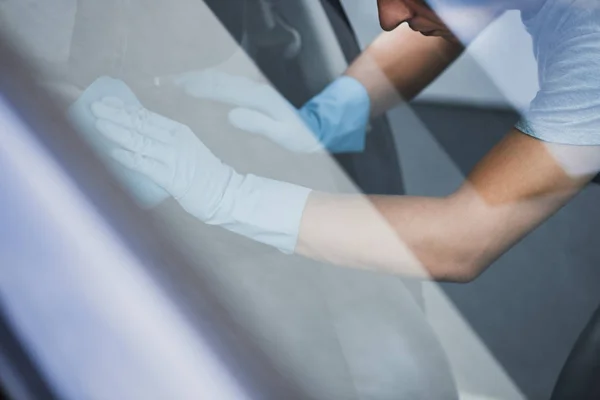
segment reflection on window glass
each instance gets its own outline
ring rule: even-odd
[[[249,0],[174,1],[6,0],[0,3],[0,17],[6,32],[36,67],[38,82],[54,96],[70,121],[135,201],[192,262],[212,276],[223,301],[273,360],[318,398],[549,398],[563,360],[557,356],[543,364],[536,355],[559,346],[566,355],[600,297],[585,282],[599,277],[589,261],[595,257],[583,232],[568,238],[569,221],[584,222],[586,234],[597,225],[593,192],[586,189],[600,169],[600,3],[594,0],[387,0],[303,1]],[[533,337],[554,328],[549,306],[557,298],[566,299],[560,317],[569,322],[552,344],[534,343]],[[591,277],[570,275],[576,263]],[[571,299],[582,290],[587,309]],[[438,283],[473,283],[459,288]],[[570,255],[584,243],[583,256]],[[578,324],[569,318],[577,310]],[[532,332],[529,336],[505,332]],[[548,274],[547,264],[558,269]]]

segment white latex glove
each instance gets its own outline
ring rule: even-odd
[[[295,247],[302,212],[310,190],[302,187],[249,175],[243,176],[219,160],[196,136],[187,126],[147,110],[140,105],[128,105],[119,99],[108,97],[92,104],[92,112],[97,117],[96,128],[107,138],[121,147],[111,151],[112,158],[126,167],[145,175],[172,195],[188,213],[209,224],[218,225],[256,240],[276,247],[285,252],[292,253]]]
[[[175,83],[184,89],[186,93],[195,98],[213,100],[233,105],[239,107],[229,112],[229,120],[232,125],[248,132],[265,136],[283,147],[295,152],[304,152],[308,153],[322,151],[323,147],[319,140],[308,128],[294,107],[270,85],[254,81],[245,77],[231,75],[215,70],[206,70],[183,74],[177,77]]]
[[[205,70],[179,75],[174,82],[192,96],[198,98],[218,101],[238,106],[229,113],[229,121],[237,128],[266,137],[291,151],[309,153],[327,150],[334,153],[363,151],[370,108],[370,101],[367,91],[358,81],[348,77],[338,79],[298,111],[270,85],[254,81],[245,77],[236,76],[215,70]]]
[[[109,152],[116,147],[111,141],[107,141],[103,136],[99,134],[96,127],[96,117],[92,114],[91,105],[102,98],[109,96],[118,98],[130,105],[142,106],[140,102],[132,91],[123,81],[107,77],[100,77],[92,83],[69,109],[68,116],[73,125],[96,153],[104,161],[108,161],[109,168],[141,207],[150,208],[157,206],[170,196],[164,189],[142,175],[118,164],[112,163],[107,159]]]

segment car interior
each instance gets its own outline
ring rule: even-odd
[[[0,31],[0,135],[8,146],[0,150],[0,182],[3,198],[0,252],[13,267],[0,287],[0,375],[6,398],[25,399],[209,398],[214,399],[464,399],[463,380],[427,318],[421,282],[364,271],[347,270],[285,254],[218,228],[203,225],[186,214],[171,199],[152,210],[143,210],[130,198],[66,116],[69,105],[96,79],[105,75],[125,81],[147,107],[190,126],[212,151],[237,169],[339,193],[405,194],[402,170],[390,124],[385,115],[371,121],[364,153],[295,155],[263,139],[253,137],[226,124],[227,106],[189,98],[169,82],[169,77],[187,71],[217,68],[269,82],[298,108],[340,74],[361,50],[348,16],[339,0],[174,0],[88,0],[52,1],[61,12],[48,17],[46,5],[0,5],[0,14],[12,19]],[[578,340],[556,384],[552,400],[593,399],[600,395],[600,319],[598,311]],[[59,28],[69,27],[68,43],[41,50],[32,44]],[[24,33],[19,18],[28,26],[40,26]]]

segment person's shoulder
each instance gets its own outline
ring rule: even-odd
[[[600,0],[546,0],[550,5],[552,10],[551,14],[554,25],[553,29],[558,33],[559,37],[563,37],[567,38],[587,33],[600,33]]]
[[[523,21],[530,31],[545,35],[552,33],[558,33],[565,34],[582,30],[596,29],[600,28],[600,0],[546,0],[534,11],[522,13]]]
[[[600,145],[600,80],[597,75],[600,68],[600,0],[546,0],[544,7],[536,18],[544,16],[537,21],[537,29],[533,35],[538,63],[540,90],[534,99],[524,119],[517,127],[521,131],[550,142],[578,145]]]
[[[600,0],[545,0],[544,4],[534,16],[524,17],[524,22],[534,41],[536,56],[543,70],[554,64],[566,62],[565,58],[588,59],[597,60],[600,55]]]

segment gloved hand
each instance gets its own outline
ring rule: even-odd
[[[235,76],[215,70],[207,70],[182,74],[175,79],[175,83],[195,98],[214,100],[239,106],[229,113],[229,120],[235,127],[253,133],[263,135],[291,151],[310,153],[325,149],[332,153],[359,152],[364,150],[366,131],[370,113],[370,98],[364,86],[353,78],[345,76],[336,80],[298,111],[273,88],[269,84],[259,83],[245,77]]]
[[[95,126],[96,120],[90,108],[92,103],[108,96],[113,96],[134,105],[142,105],[135,95],[124,82],[107,77],[100,77],[90,85],[68,110],[68,117],[78,131],[101,159],[107,160],[109,152],[115,148],[114,144],[99,134]],[[156,206],[169,197],[168,193],[161,187],[144,176],[109,161],[108,166],[117,178],[129,191],[133,197],[142,207],[151,208]]]
[[[232,168],[222,163],[196,136],[187,126],[147,110],[140,105],[128,104],[117,98],[105,98],[92,104],[92,112],[97,118],[96,127],[107,138],[119,146],[111,152],[112,157],[122,165],[145,176],[171,194],[188,213],[209,224],[218,225],[261,242],[274,246],[285,252],[291,253],[295,248],[302,213],[310,190],[299,186],[258,177],[253,175],[240,175]]]

